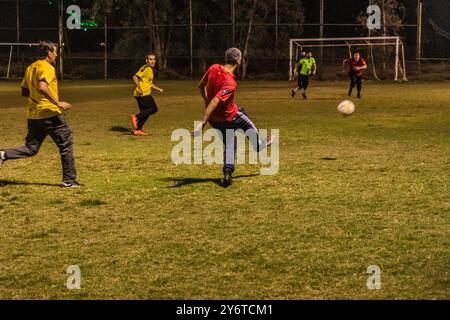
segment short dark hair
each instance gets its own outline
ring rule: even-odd
[[[156,54],[155,53],[150,51],[150,52],[147,53],[146,58],[149,56],[155,56],[156,58]]]
[[[43,58],[44,57],[45,57],[56,48],[57,48],[57,45],[54,43],[50,41],[40,41],[39,44],[37,52],[39,57]]]

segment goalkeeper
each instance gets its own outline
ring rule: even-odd
[[[316,74],[317,67],[315,59],[312,56],[312,52],[302,52],[301,58],[297,65],[296,71],[298,75],[298,83],[297,87],[292,90],[291,95],[293,98],[299,89],[302,89],[302,97],[307,100],[306,91],[309,85],[309,76]]]

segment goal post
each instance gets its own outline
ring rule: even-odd
[[[10,79],[14,68],[14,51],[18,52],[18,50],[23,49],[22,55],[28,54],[26,58],[28,60],[35,56],[34,52],[30,52],[31,48],[39,46],[39,43],[0,43],[0,79]],[[18,62],[20,58],[17,54],[15,58],[17,62],[16,71],[20,69],[19,63]],[[22,59],[25,60],[25,57]]]
[[[325,48],[335,49],[334,52],[334,60],[339,59],[340,55],[342,60],[350,56],[351,58],[354,49],[364,47],[369,48],[371,53],[367,60],[371,60],[372,65],[375,78],[377,78],[373,50],[375,48],[392,48],[394,51],[394,55],[392,63],[394,73],[393,77],[395,81],[399,81],[399,73],[401,72],[403,76],[402,80],[407,82],[406,71],[406,66],[404,45],[399,36],[395,36],[391,37],[361,37],[339,38],[306,38],[290,39],[289,50],[290,50],[289,57],[289,79],[293,80],[295,73],[295,66],[298,61],[299,57],[301,51],[308,51],[318,47],[321,51]],[[324,61],[318,61],[321,63]]]

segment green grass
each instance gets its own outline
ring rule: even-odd
[[[61,96],[75,107],[66,115],[75,135],[75,149],[79,178],[84,187],[78,190],[63,190],[57,187],[60,180],[60,163],[56,146],[48,139],[35,159],[7,162],[0,170],[0,299],[371,299],[450,299],[450,96],[449,83],[365,83],[363,99],[357,101],[357,112],[347,119],[336,113],[336,103],[346,98],[347,83],[312,83],[308,101],[290,98],[290,84],[283,82],[241,82],[238,89],[237,102],[243,105],[260,128],[280,128],[280,173],[274,176],[259,176],[259,166],[246,165],[237,167],[235,185],[225,190],[215,183],[221,176],[221,166],[173,165],[170,160],[172,131],[177,128],[192,129],[194,120],[201,119],[203,107],[194,82],[161,82],[165,95],[155,95],[160,111],[148,123],[149,137],[134,137],[129,134],[129,115],[136,110],[129,81],[62,83]],[[16,83],[0,83],[0,147],[20,146],[26,133],[23,103]],[[66,288],[66,268],[78,264],[82,274],[81,290],[71,291]],[[376,264],[382,269],[382,290],[367,290],[367,268]]]

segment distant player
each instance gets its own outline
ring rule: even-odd
[[[302,97],[307,100],[306,91],[309,85],[309,79],[310,75],[315,75],[316,73],[317,67],[315,59],[312,56],[312,52],[307,52],[303,57],[303,52],[301,58],[298,63],[297,67],[298,79],[298,86],[292,90],[291,95],[293,98],[299,89],[302,89]]]
[[[205,103],[206,109],[202,123],[199,127],[194,130],[193,135],[200,134],[208,122],[214,128],[221,132],[225,146],[223,171],[224,175],[223,186],[228,188],[232,183],[232,175],[235,169],[236,137],[227,140],[226,129],[234,130],[241,129],[245,132],[248,130],[255,130],[257,138],[257,151],[261,151],[265,147],[270,145],[273,139],[271,137],[270,141],[264,142],[259,138],[258,130],[253,122],[248,116],[244,110],[236,105],[234,101],[237,85],[234,74],[242,64],[242,54],[240,50],[236,48],[231,48],[226,51],[224,65],[216,64],[211,66],[202,78],[199,84],[200,93]]]
[[[349,66],[350,88],[349,89],[348,96],[352,96],[351,95],[356,84],[357,90],[357,98],[361,98],[362,83],[363,73],[367,68],[367,64],[365,60],[361,56],[359,52],[355,52],[353,58],[344,60],[343,63],[343,68],[347,63]]]
[[[140,113],[131,115],[131,119],[134,130],[133,134],[137,136],[143,136],[147,134],[143,130],[144,125],[151,115],[155,114],[158,110],[156,103],[151,94],[153,89],[161,93],[165,91],[153,83],[154,75],[153,70],[156,64],[156,57],[154,53],[149,53],[146,58],[146,65],[140,68],[138,72],[133,76],[133,80],[136,86],[134,93],[134,96],[137,101],[140,111]]]
[[[71,109],[71,104],[59,100],[58,89],[58,82],[56,76],[54,65],[56,61],[57,53],[57,48],[55,44],[47,41],[43,41],[39,43],[38,52],[40,59],[31,64],[26,70],[25,75],[21,84],[23,96],[28,97],[27,113],[28,131],[25,146],[13,149],[0,150],[0,167],[6,160],[11,160],[31,157],[37,154],[45,138],[49,135],[58,147],[60,152],[63,172],[62,187],[69,188],[76,188],[80,186],[76,180],[77,176],[73,154],[73,137],[71,129],[68,126],[62,111]]]

